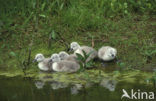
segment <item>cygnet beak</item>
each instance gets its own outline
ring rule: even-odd
[[[50,58],[50,62],[53,62],[52,58],[51,60]]]
[[[71,51],[70,50],[70,48],[67,48],[67,52]]]
[[[35,63],[33,62],[37,62],[37,60],[35,58],[32,62]]]
[[[74,49],[70,48],[69,47],[68,52],[72,52],[73,50]]]

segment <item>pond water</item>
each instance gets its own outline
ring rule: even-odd
[[[122,89],[125,89],[130,95],[131,89],[132,89],[137,92],[155,92],[156,90],[152,85],[141,84],[137,83],[138,82],[132,84],[130,83],[124,82],[108,81],[107,83],[105,82],[101,84],[92,84],[90,83],[86,86],[85,86],[78,84],[72,85],[67,85],[62,83],[56,82],[51,82],[45,83],[41,81],[36,81],[29,78],[25,78],[17,77],[12,78],[0,77],[0,101],[121,101],[121,96],[122,96],[123,93]],[[129,99],[125,98],[122,99],[124,101],[129,101]],[[153,101],[151,100],[138,100],[141,101]]]

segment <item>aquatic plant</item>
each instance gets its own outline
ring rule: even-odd
[[[90,55],[91,55],[92,51],[87,54],[84,50],[82,50],[83,54],[84,55],[82,55],[78,53],[76,53],[77,57],[78,62],[79,60],[80,68],[78,72],[84,71],[86,69],[91,68],[91,67],[93,64],[92,60],[91,60],[87,62],[86,61]]]

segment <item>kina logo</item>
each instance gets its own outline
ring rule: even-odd
[[[132,99],[148,99],[146,100],[150,99],[154,99],[155,95],[154,97],[154,92],[143,92],[139,89],[136,91],[135,92],[132,88],[131,91],[131,93],[129,93],[124,89],[122,89],[123,95],[122,93],[121,99],[125,98]]]

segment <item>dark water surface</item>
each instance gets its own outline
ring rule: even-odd
[[[87,88],[83,87],[81,89],[77,90],[71,85],[67,87],[65,86],[61,88],[57,87],[61,84],[57,83],[47,83],[37,82],[31,79],[26,78],[28,79],[18,77],[14,78],[10,78],[0,77],[0,101],[133,101],[126,98],[125,98],[121,100],[121,97],[123,93],[122,89],[125,89],[130,95],[131,89],[134,89],[134,91],[138,91],[138,89],[141,91],[152,92],[156,91],[156,90],[152,85],[140,84],[136,82],[135,84],[132,84],[124,82],[118,82],[115,86],[115,90],[113,91],[108,90],[108,89],[97,84],[94,84],[94,85],[90,87],[88,86]],[[151,100],[135,100],[138,101],[153,101]]]

